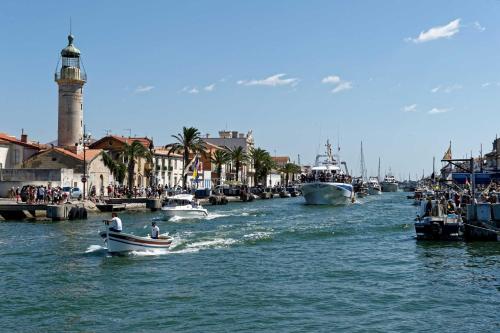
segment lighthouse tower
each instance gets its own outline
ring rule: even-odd
[[[74,36],[70,34],[68,37],[68,44],[61,52],[61,66],[56,70],[55,79],[59,87],[58,102],[58,146],[75,149],[79,144],[82,139],[83,133],[83,86],[86,82],[86,74],[80,67],[80,52],[73,44]]]

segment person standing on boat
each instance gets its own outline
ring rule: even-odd
[[[160,230],[158,226],[157,227],[156,222],[152,222],[151,234],[151,238],[153,239],[157,239],[159,238]]]
[[[113,212],[112,214],[112,218],[113,219],[105,221],[109,224],[110,224],[109,231],[117,232],[121,232],[122,230],[122,223],[121,219],[117,216],[117,213]]]

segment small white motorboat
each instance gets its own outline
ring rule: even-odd
[[[166,203],[161,209],[165,217],[170,218],[177,216],[183,218],[202,218],[208,216],[208,212],[207,209],[203,208],[199,203],[194,200],[194,196],[189,194],[180,194],[172,197],[168,198]]]
[[[168,249],[173,241],[172,237],[168,236],[161,236],[157,239],[153,239],[148,234],[147,238],[121,232],[116,232],[107,230],[100,232],[100,236],[106,241],[108,252],[113,253],[136,251],[150,251],[160,249]]]

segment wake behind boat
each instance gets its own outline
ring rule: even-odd
[[[343,171],[334,157],[332,151],[331,144],[327,140],[326,149],[327,147],[326,155],[317,155],[315,165],[311,170],[311,172],[303,177],[303,182],[301,190],[307,204],[314,205],[333,205],[346,204],[352,202],[354,195],[353,187],[351,183],[352,179],[347,173]]]
[[[167,219],[177,216],[183,218],[202,218],[208,216],[208,211],[200,205],[194,200],[194,196],[189,194],[180,194],[172,197],[168,198],[165,205],[161,209],[162,212]]]
[[[100,236],[106,241],[108,252],[115,253],[137,251],[148,251],[160,249],[169,249],[173,239],[169,236],[160,236],[157,240],[150,237],[143,237],[125,233],[107,230],[100,232]]]

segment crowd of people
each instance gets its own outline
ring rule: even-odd
[[[323,171],[312,173],[306,175],[304,174],[301,175],[301,181],[302,183],[319,181],[322,182],[327,182],[348,183],[352,183],[352,177],[349,175],[332,173],[328,171],[327,172]]]
[[[29,204],[59,204],[68,201],[68,193],[63,191],[62,187],[52,187],[49,185],[46,186],[42,185],[34,186],[36,185],[26,185],[21,188],[19,187],[12,187],[9,191],[8,195],[11,200],[16,200],[16,202],[25,202]]]

